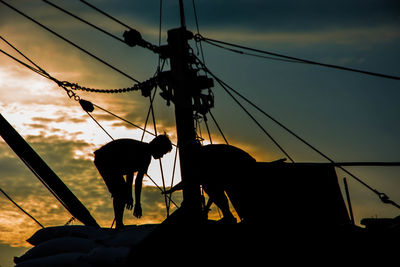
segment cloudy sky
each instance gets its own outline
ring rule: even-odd
[[[298,63],[291,63],[237,54],[203,43],[206,64],[213,73],[261,107],[265,111],[336,161],[400,161],[400,104],[399,81]],[[207,37],[301,58],[392,75],[400,76],[400,3],[394,0],[279,1],[240,0],[197,0],[196,4],[200,33]],[[0,112],[34,148],[86,206],[102,226],[110,226],[113,218],[111,199],[92,162],[94,150],[111,140],[60,87],[0,53]],[[55,78],[94,88],[123,88],[133,86],[135,82],[88,56],[0,3],[0,34]],[[158,57],[152,52],[139,47],[132,48],[60,12],[42,1],[6,1],[65,37],[138,80],[143,81],[153,76],[158,64]],[[2,140],[0,146],[0,187],[45,226],[65,224],[71,217],[21,162]],[[270,161],[285,157],[280,151],[221,88],[217,86],[213,89],[216,104],[213,113],[229,142],[247,151],[260,161]],[[159,42],[160,1],[113,1],[95,0],[90,2],[141,32],[143,38],[155,45]],[[0,196],[0,234],[1,252],[28,246],[25,240],[40,227],[20,212],[4,197]],[[139,92],[107,95],[78,92],[79,96],[143,127],[150,100],[141,96]],[[376,196],[348,176],[356,222],[365,217],[392,217],[398,215],[398,210],[380,203]],[[400,203],[398,167],[354,167],[348,169],[378,191],[385,192],[395,201]],[[324,162],[325,160],[255,110],[246,106],[296,162]],[[126,222],[136,224],[159,222],[165,217],[164,199],[148,179],[143,202],[145,211],[142,219],[136,220],[128,213]],[[51,1],[120,37],[126,28],[108,19],[78,1]],[[132,138],[141,140],[142,132],[97,109],[92,114],[114,138]],[[166,131],[176,143],[173,108],[158,96],[154,105],[158,132]],[[161,31],[161,43],[166,43],[166,30],[179,26],[178,1],[164,1]],[[166,183],[170,186],[175,149],[163,161]],[[185,1],[187,28],[197,33],[191,1]],[[159,162],[152,162],[149,175],[161,186]],[[210,119],[213,143],[222,143],[223,139]],[[2,41],[0,49],[25,60]],[[196,54],[199,50],[199,45],[192,41],[191,46]],[[345,174],[337,170],[340,182]],[[151,140],[151,136],[145,135],[145,141]],[[179,181],[179,173],[174,181]]]

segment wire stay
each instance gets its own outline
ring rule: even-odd
[[[125,40],[124,40],[121,38],[112,34],[88,21],[80,17],[61,7],[47,0],[41,0],[48,4],[68,15],[90,26],[117,40],[126,44]]]
[[[12,199],[2,188],[0,188],[0,192],[2,192],[6,198],[10,201],[19,209],[33,220],[37,223],[40,227],[45,228],[42,224],[29,213],[25,210]]]
[[[390,204],[400,209],[400,205],[391,200],[385,193],[382,193],[372,187],[366,183],[349,171],[342,166],[338,164],[328,156],[315,147],[292,131],[270,115],[256,105],[237,91],[227,84],[220,79],[214,74],[200,61],[198,63],[202,64],[204,69],[214,78],[219,82],[224,89],[229,89],[240,97],[263,114],[274,122],[297,139],[313,150],[321,156],[330,162],[330,163],[344,172],[373,192],[379,197],[381,201],[387,204]]]
[[[115,67],[109,63],[102,59],[85,49],[76,44],[48,27],[29,16],[16,8],[9,4],[3,0],[0,0],[0,3],[2,3],[7,6],[11,9],[33,22],[44,29],[48,31],[59,38],[73,46],[81,51],[114,70],[126,77],[138,83],[139,83],[139,81],[128,74]]]
[[[131,27],[119,20],[105,12],[91,4],[84,0],[80,0],[80,2],[81,2],[93,9],[107,17],[112,20],[129,29],[134,30]]]
[[[198,40],[203,41],[212,45],[222,48],[228,49],[228,48],[215,44],[220,44],[238,48],[248,50],[259,53],[274,56],[280,58],[282,58],[296,62],[304,63],[321,66],[325,67],[332,68],[364,74],[389,79],[400,80],[400,76],[396,76],[379,73],[373,72],[357,69],[336,65],[323,63],[309,60],[280,54],[267,51],[248,47],[246,46],[230,43],[209,38],[204,37],[198,34],[194,37]],[[238,52],[237,50],[233,52]]]

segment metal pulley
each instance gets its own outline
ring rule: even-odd
[[[94,107],[92,103],[89,101],[83,100],[85,99],[81,99],[80,98],[79,103],[84,111],[88,112],[92,112],[94,111]]]
[[[143,41],[141,34],[137,31],[133,29],[128,30],[130,31],[125,31],[123,35],[125,41],[129,46],[133,47],[137,45],[142,45]]]

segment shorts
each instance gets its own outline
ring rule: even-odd
[[[103,179],[108,189],[111,194],[111,197],[122,196],[120,197],[124,197],[128,194],[128,189],[127,184],[123,176],[124,175],[119,174],[108,162],[101,160],[95,153],[95,158],[94,163],[99,172]]]

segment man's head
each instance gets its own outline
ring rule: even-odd
[[[167,153],[172,150],[172,146],[171,142],[166,134],[162,134],[164,135],[159,135],[152,140],[149,144],[151,145],[151,151],[152,155],[155,159],[159,159],[160,158]]]

